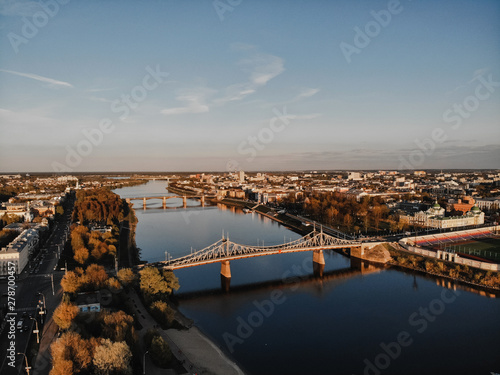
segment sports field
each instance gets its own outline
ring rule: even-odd
[[[451,243],[443,244],[438,247],[444,248],[467,254],[475,255],[481,257],[495,261],[500,263],[500,236],[494,236],[496,237],[483,238],[467,241],[459,241]]]

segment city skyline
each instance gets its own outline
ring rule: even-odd
[[[210,2],[72,2],[51,0],[39,2],[25,1],[1,3],[0,110],[0,172],[173,171],[228,171],[242,168],[249,171],[364,169],[495,169],[500,165],[500,3],[493,1],[411,1],[273,2],[218,1]]]

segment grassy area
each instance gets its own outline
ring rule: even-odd
[[[455,251],[478,256],[495,261],[500,261],[500,240],[499,236],[494,238],[486,238],[478,239],[471,241],[463,241],[446,244],[441,245],[442,248],[450,249]]]

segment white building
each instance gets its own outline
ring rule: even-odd
[[[26,229],[18,236],[6,247],[1,249],[0,254],[0,275],[8,275],[7,271],[9,267],[9,263],[14,263],[16,268],[16,273],[19,274],[23,271],[28,262],[30,256],[38,245],[39,239],[38,231],[34,229]]]
[[[489,198],[478,198],[474,201],[479,208],[484,209],[490,210],[491,209],[499,209],[500,207],[500,197],[493,197]]]
[[[403,215],[400,217],[400,221],[407,224],[433,228],[452,228],[468,226],[479,225],[484,223],[484,213],[476,206],[475,206],[463,216],[444,217],[445,210],[436,202],[430,209],[425,212],[421,211],[413,215]]]

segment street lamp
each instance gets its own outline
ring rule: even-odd
[[[44,315],[46,312],[46,302],[44,294],[42,292],[38,292],[37,295],[41,295],[43,298],[43,309],[39,311],[40,316],[41,315]],[[43,324],[43,321],[42,322]]]
[[[148,355],[149,351],[149,350],[145,352],[143,356],[143,375],[147,374],[146,373],[146,368],[145,357],[147,353]]]
[[[30,316],[29,317],[30,319],[35,321],[36,327],[35,325],[35,330],[32,332],[37,334],[37,342],[39,345],[39,330],[38,323],[37,319]]]
[[[32,368],[28,366],[28,362],[27,357],[25,354],[26,353],[22,353],[18,352],[17,355],[22,355],[24,356],[26,365],[25,364],[25,369],[27,373],[27,375],[29,375],[29,370]]]

